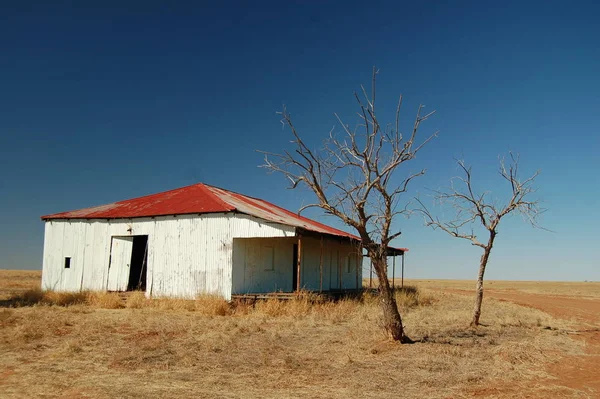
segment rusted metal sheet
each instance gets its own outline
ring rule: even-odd
[[[337,236],[345,237],[359,240],[358,236],[331,227],[299,215],[264,200],[250,197],[219,188],[208,186],[213,193],[219,197],[222,201],[230,206],[235,208],[236,211],[274,222],[282,224],[301,228],[309,231]]]
[[[127,219],[158,216],[221,213],[236,212],[252,216],[267,221],[303,229],[318,233],[344,237],[359,240],[356,236],[304,217],[266,201],[219,188],[203,184],[197,184],[165,192],[84,209],[42,216],[42,220],[69,219]]]
[[[234,208],[220,200],[218,196],[214,195],[208,186],[203,184],[197,184],[164,192],[84,209],[42,216],[42,219],[76,219],[83,218],[87,219],[100,218],[104,219],[145,217],[184,214],[227,212],[234,211]]]

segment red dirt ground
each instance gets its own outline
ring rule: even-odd
[[[588,299],[556,295],[535,294],[509,290],[488,290],[485,291],[485,298],[492,298],[538,309],[558,318],[569,320],[576,323],[577,329],[573,332],[573,336],[584,341],[586,345],[585,350],[586,355],[578,356],[572,356],[564,358],[559,362],[549,367],[547,371],[556,378],[553,384],[583,391],[595,398],[600,398],[600,299]],[[458,290],[451,290],[454,292],[467,295],[473,295],[473,292]],[[475,396],[486,393],[478,391]]]

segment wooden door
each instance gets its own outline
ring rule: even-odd
[[[111,252],[108,275],[107,288],[108,291],[126,291],[128,286],[130,271],[130,266],[132,255],[132,250],[134,237],[112,237]]]

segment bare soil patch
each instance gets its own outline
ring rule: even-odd
[[[486,289],[485,294],[486,299],[492,298],[504,302],[509,302],[540,310],[558,318],[570,321],[574,328],[568,331],[570,335],[584,343],[584,354],[567,356],[557,362],[549,364],[547,370],[555,379],[551,384],[575,389],[593,398],[600,397],[600,299],[592,295],[585,295],[580,298],[575,297],[574,292],[582,292],[580,283],[560,283],[561,294],[556,294],[555,283],[547,283],[550,294],[540,293],[539,285],[535,293],[520,290],[518,286],[513,285],[507,289]],[[454,292],[464,295],[474,296],[474,291],[451,289],[446,289],[445,292]],[[567,288],[569,284],[574,285],[574,290],[569,292]]]

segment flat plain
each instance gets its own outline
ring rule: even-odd
[[[233,398],[260,397],[272,398],[299,397],[334,398],[351,397],[452,398],[475,397],[503,398],[600,397],[600,338],[600,283],[505,282],[487,282],[481,328],[469,329],[474,282],[445,280],[405,280],[406,289],[396,291],[407,333],[417,343],[403,346],[389,341],[381,329],[377,298],[372,295],[326,303],[307,293],[287,302],[271,300],[248,304],[230,304],[218,298],[205,296],[194,300],[168,299],[147,299],[139,292],[125,298],[113,293],[46,293],[39,291],[40,272],[0,271],[0,398],[44,397],[63,398],[175,397],[180,398],[215,397]]]

